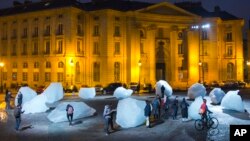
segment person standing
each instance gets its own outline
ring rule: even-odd
[[[18,132],[19,128],[19,127],[21,123],[21,114],[25,112],[20,110],[22,109],[21,106],[22,105],[17,105],[14,110],[14,114],[16,121],[15,130],[17,130]]]
[[[178,101],[177,97],[178,99],[177,95],[173,103],[172,107],[173,111],[172,115],[174,120],[177,119],[178,107]]]
[[[164,98],[164,94],[165,88],[163,84],[161,87],[161,98]]]
[[[146,126],[147,128],[151,128],[150,122],[151,110],[151,108],[152,110],[151,105],[149,100],[146,100],[146,105],[144,109],[144,114],[146,118]]]
[[[160,102],[158,96],[157,96],[153,99],[152,103],[153,109],[154,120],[158,120],[159,118],[159,114],[160,110],[159,112],[160,104]]]
[[[71,127],[73,118],[74,109],[72,105],[68,104],[66,108],[67,116],[68,122],[69,120],[69,124]]]
[[[22,105],[22,103],[23,95],[20,91],[17,98],[17,101],[18,105]]]
[[[5,98],[6,106],[6,110],[11,109],[10,103],[11,99],[12,98],[13,98],[10,91],[9,91],[7,92],[6,93]]]
[[[180,105],[182,117],[182,121],[185,121],[188,117],[188,107],[189,105],[186,101],[184,97]]]
[[[111,107],[112,109],[112,105],[110,103],[109,105],[105,105],[104,108],[103,115],[105,123],[104,125],[105,125],[104,129],[106,133],[106,135],[109,135],[110,133],[109,128],[110,126],[112,130],[114,130],[113,123],[112,119],[113,121],[113,113],[117,110],[113,109],[112,111]]]
[[[165,110],[164,117],[166,119],[168,119],[169,110],[169,106],[170,102],[169,98],[167,95],[166,100],[164,104],[164,112]]]

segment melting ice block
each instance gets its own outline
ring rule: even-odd
[[[188,108],[188,114],[189,118],[196,120],[197,119],[201,119],[201,115],[199,114],[199,110],[203,102],[203,100],[202,96],[198,96],[200,97],[196,97],[194,101],[195,102],[192,102],[190,106]]]
[[[200,96],[204,97],[206,94],[206,88],[202,85],[204,84],[196,83],[194,84],[188,89],[188,93],[187,96],[191,99],[195,99],[195,98]]]
[[[80,88],[79,94],[79,98],[80,97],[84,99],[91,99],[95,97],[96,93],[95,88]]]
[[[68,121],[66,114],[66,110],[67,104],[68,104],[72,105],[74,109],[73,120],[74,120],[86,117],[93,116],[96,111],[96,110],[90,107],[86,104],[83,102],[63,102],[58,105],[57,106],[47,117],[49,120],[55,123],[59,122]]]
[[[160,95],[161,97],[161,90],[162,84],[165,88],[164,94],[167,96],[171,96],[173,92],[172,88],[167,82],[163,80],[159,80],[156,84],[156,95]]]
[[[46,95],[47,99],[47,101],[45,102],[49,103],[53,103],[62,99],[63,99],[64,94],[62,84],[60,83],[54,82],[50,84],[44,91],[41,95]]]
[[[114,95],[112,96],[115,96],[117,99],[121,99],[126,98],[132,95],[133,91],[134,90],[128,89],[126,89],[122,87],[120,87],[116,88],[116,90],[114,91]]]
[[[31,100],[23,104],[22,110],[26,112],[23,113],[27,114],[32,113],[39,113],[47,111],[49,109],[46,105],[47,97],[43,94],[39,95],[38,95]]]
[[[234,111],[244,112],[245,110],[244,105],[242,99],[238,94],[239,90],[235,90],[237,91],[228,91],[226,95],[223,98],[221,102],[221,106],[225,108],[223,109],[236,110]]]
[[[21,87],[18,92],[15,98],[15,105],[16,107],[18,103],[17,102],[18,94],[21,93],[22,93],[23,97],[22,101],[22,105],[27,102],[31,100],[35,97],[37,96],[37,94],[34,90],[29,87]]]
[[[209,96],[213,104],[219,104],[224,96],[225,96],[225,92],[220,88],[215,88],[210,92]]]
[[[116,122],[119,125],[124,128],[126,128],[135,127],[140,125],[144,123],[146,118],[144,115],[144,109],[146,105],[146,102],[144,101],[138,100],[131,98],[124,98],[126,99],[119,100],[117,107]]]

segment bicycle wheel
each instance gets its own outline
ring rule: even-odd
[[[219,122],[218,121],[215,117],[211,117],[208,122],[208,124],[209,128],[210,128],[214,129],[218,127]]]
[[[200,131],[203,130],[203,123],[201,119],[197,119],[196,121],[195,119],[195,126],[196,130]]]

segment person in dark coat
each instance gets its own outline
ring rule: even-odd
[[[69,125],[72,125],[73,116],[74,110],[73,106],[69,104],[68,104],[66,108],[67,116],[68,122],[69,120]]]
[[[22,105],[23,95],[21,92],[18,94],[17,101],[18,105]]]
[[[15,130],[19,130],[19,127],[21,123],[21,114],[25,112],[20,110],[22,109],[21,105],[17,105],[14,110],[14,114],[16,121]]]
[[[166,98],[166,102],[164,104],[164,112],[165,110],[164,117],[166,119],[168,119],[169,113],[169,106],[170,108],[169,104],[170,106],[170,101],[168,95]]]
[[[12,96],[10,91],[8,91],[7,93],[6,91],[5,99],[6,105],[6,109],[11,109],[10,102],[13,97]]]
[[[172,108],[173,111],[172,116],[174,120],[177,119],[178,107],[178,101],[177,97],[178,99],[177,95],[173,103]]]
[[[146,118],[146,126],[147,128],[151,128],[150,122],[151,110],[151,108],[152,110],[151,105],[149,100],[146,100],[146,105],[144,109],[144,114]]]
[[[157,120],[161,117],[159,115],[160,111],[159,110],[160,106],[160,102],[158,97],[157,96],[153,99],[152,103],[153,109],[154,120]]]
[[[104,107],[103,115],[105,123],[104,129],[106,133],[106,135],[109,135],[110,133],[109,128],[110,126],[112,130],[114,130],[113,123],[112,119],[113,121],[113,115],[116,110],[114,109],[112,109],[112,105],[110,104],[106,105]]]
[[[186,101],[184,97],[182,101],[180,104],[181,112],[182,116],[183,120],[182,118],[183,121],[188,118],[188,107],[189,105]]]

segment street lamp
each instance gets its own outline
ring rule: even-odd
[[[2,72],[4,65],[4,63],[2,62],[0,62],[1,72],[1,82],[0,91],[2,94],[3,90],[3,70]]]
[[[138,87],[139,85],[138,92],[139,94],[140,90],[140,77],[141,65],[142,65],[141,60],[138,61],[139,71],[139,80]]]

